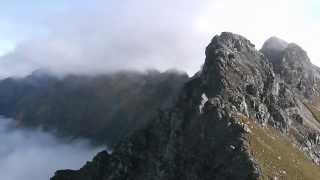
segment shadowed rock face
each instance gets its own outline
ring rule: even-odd
[[[165,72],[149,71],[144,73],[136,72],[120,72],[111,74],[92,76],[69,75],[61,79],[41,71],[37,71],[25,78],[19,79],[10,78],[0,81],[0,114],[13,118],[17,121],[19,125],[35,127],[39,126],[60,136],[71,138],[84,137],[100,144],[106,144],[110,146],[117,143],[121,138],[128,135],[135,130],[145,125],[152,117],[157,115],[157,109],[169,106],[174,102],[178,95],[181,88],[188,78],[187,74],[171,71]]]
[[[171,108],[160,111],[158,116],[146,126],[118,144],[111,155],[104,152],[98,154],[96,158],[77,171],[68,170],[64,171],[57,171],[52,180],[86,180],[141,179],[149,179],[160,180],[171,179],[192,180],[215,179],[220,180],[235,179],[239,180],[258,179],[262,174],[260,166],[252,155],[247,137],[250,131],[241,121],[240,116],[255,120],[262,127],[272,127],[286,134],[293,128],[299,132],[296,138],[303,139],[311,132],[318,132],[320,126],[302,102],[310,101],[294,94],[303,92],[298,88],[292,91],[291,86],[278,71],[274,72],[272,62],[267,57],[272,57],[257,51],[252,43],[243,36],[225,32],[220,35],[214,37],[206,49],[206,58],[203,68],[186,83],[175,105]],[[291,53],[291,44],[286,47],[281,46],[285,58],[291,58],[295,57],[300,58],[305,56],[301,52]],[[316,151],[310,148],[310,155],[317,161]],[[300,146],[304,148],[303,142],[293,140]],[[309,62],[300,66],[305,69]],[[317,147],[313,143],[311,147]]]
[[[293,43],[289,44],[282,40],[275,38],[271,38],[265,42],[261,50],[262,54],[263,52],[273,65],[275,73],[279,75],[281,79],[285,80],[285,83],[295,90],[296,88],[298,94],[305,96],[305,98],[313,98],[319,96],[319,81],[320,77],[319,72],[319,68],[313,65],[310,60],[306,52],[302,48],[297,45]]]
[[[283,40],[278,38],[279,37],[271,37],[264,43],[262,48],[261,51],[274,65],[281,61],[283,55],[283,51],[287,48],[288,44],[288,43]]]

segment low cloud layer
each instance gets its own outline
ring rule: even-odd
[[[47,23],[48,35],[40,38],[35,38],[18,45],[14,51],[4,56],[0,61],[0,75],[4,76],[17,75],[24,75],[33,69],[40,68],[49,69],[58,73],[100,73],[128,69],[142,70],[150,68],[156,68],[162,70],[166,70],[170,68],[175,68],[184,70],[199,69],[203,59],[198,58],[198,55],[203,55],[205,46],[211,39],[206,39],[205,43],[201,43],[199,34],[195,33],[194,22],[200,9],[205,3],[178,0],[174,2],[168,0],[160,1],[153,1],[141,0],[137,1],[127,0],[122,1],[93,1],[94,7],[87,9],[71,9],[66,11],[62,14],[50,18]]]
[[[0,140],[1,144],[0,149],[0,174],[2,180],[18,180],[25,179],[40,180],[49,179],[57,169],[78,169],[88,160],[92,158],[92,157],[103,148],[94,148],[89,145],[88,142],[80,140],[75,142],[69,143],[62,142],[50,134],[37,130],[23,130],[14,128],[14,123],[12,120],[1,117],[0,120]]]
[[[47,35],[33,38],[20,44],[10,53],[0,58],[0,76],[4,77],[14,75],[24,75],[37,68],[49,69],[58,73],[100,73],[128,69],[143,70],[149,68],[156,68],[162,70],[173,68],[184,70],[192,74],[199,69],[204,60],[204,49],[214,35],[224,31],[230,31],[244,35],[251,40],[260,48],[264,40],[274,35],[291,42],[296,42],[304,47],[309,53],[313,62],[320,65],[317,34],[320,34],[320,16],[319,9],[314,8],[316,0],[272,0],[264,1],[246,0],[242,1],[226,0],[201,1],[181,0],[174,1],[164,0],[160,1],[140,0],[107,1],[95,0],[86,8],[75,7],[67,9],[63,12],[50,17],[46,22]]]

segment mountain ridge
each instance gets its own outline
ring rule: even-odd
[[[110,147],[115,144],[123,137],[128,135],[134,130],[156,115],[157,109],[169,106],[176,97],[181,86],[188,78],[187,74],[176,71],[158,72],[159,71],[138,72],[120,72],[111,74],[92,76],[69,75],[63,78],[58,78],[42,71],[38,71],[26,77],[17,79],[13,78],[8,78],[0,81],[0,114],[14,119],[19,126],[32,128],[39,127],[46,131],[49,131],[60,137],[69,139],[80,138],[85,138],[90,139],[93,143],[101,145],[106,145]],[[166,89],[171,92],[170,96],[165,95],[163,89]],[[146,118],[138,118],[141,115]]]
[[[111,155],[103,151],[92,162],[88,162],[84,167],[77,171],[68,170],[64,171],[57,171],[52,180],[83,180],[140,179],[217,179],[221,180],[228,179],[263,179],[292,178],[298,176],[294,172],[300,167],[304,169],[309,168],[311,172],[317,172],[312,162],[319,165],[319,121],[309,107],[318,95],[318,70],[309,63],[299,63],[307,58],[306,54],[301,54],[300,48],[283,48],[277,56],[264,55],[273,51],[269,49],[256,50],[254,45],[243,36],[227,32],[223,32],[212,39],[205,52],[206,56],[203,68],[186,83],[175,105],[168,110],[160,111],[158,117],[117,145]],[[284,167],[265,152],[278,148],[296,155],[294,160],[304,163],[289,163],[288,167]],[[301,172],[302,179],[314,179],[320,175],[314,173],[315,178],[307,172]],[[285,70],[284,72],[273,69],[278,60]],[[290,146],[266,148],[265,147],[285,143]],[[272,164],[279,169],[271,169],[267,164]],[[285,59],[290,59],[292,63],[287,65]],[[286,79],[288,73],[294,77]],[[306,70],[313,69],[311,74]],[[270,138],[275,140],[279,143],[274,143]],[[272,136],[278,132],[279,136]],[[267,58],[276,58],[271,61]],[[271,134],[268,129],[275,132]],[[263,148],[262,152],[256,150]]]

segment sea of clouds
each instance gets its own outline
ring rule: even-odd
[[[95,154],[104,148],[98,147],[93,147],[87,140],[77,140],[70,142],[66,142],[50,134],[37,129],[26,129],[16,128],[15,122],[11,119],[0,117],[0,179],[7,180],[19,180],[23,179],[34,180],[43,180],[48,179],[53,176],[55,171],[59,169],[79,169],[86,161],[91,159]]]

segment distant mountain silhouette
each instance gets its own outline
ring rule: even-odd
[[[63,78],[58,78],[51,74],[41,70],[39,70],[24,78],[18,79],[10,78],[0,81],[0,114],[13,118],[18,121],[21,126],[40,127],[46,130],[53,132],[57,135],[71,138],[82,137],[88,138],[97,143],[111,146],[122,138],[130,134],[136,129],[142,127],[149,120],[156,116],[158,109],[168,107],[176,97],[183,84],[187,80],[188,76],[183,73],[171,71],[161,73],[154,70],[143,73],[135,72],[121,72],[105,75],[90,76],[70,75]]]

